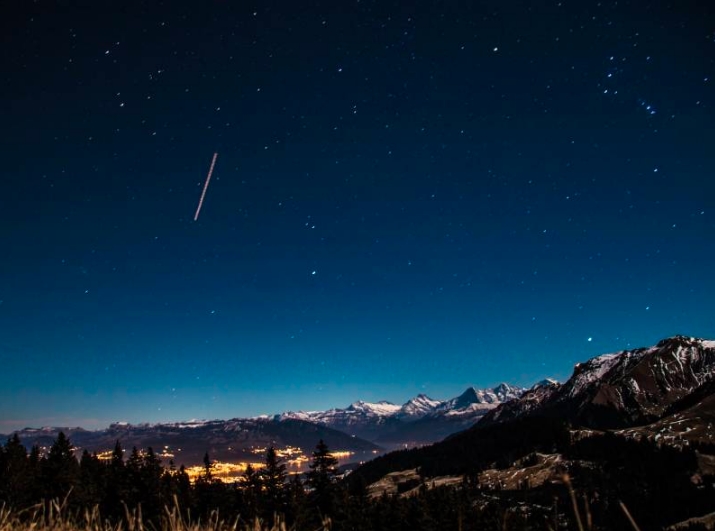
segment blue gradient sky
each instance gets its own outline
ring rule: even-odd
[[[715,7],[691,0],[676,5],[627,6],[620,2],[425,2],[410,8],[399,2],[214,2],[177,5],[78,3],[73,7],[12,1],[2,26],[10,44],[2,59],[1,114],[4,193],[0,213],[0,359],[0,433],[27,426],[78,425],[94,429],[118,420],[135,422],[230,417],[347,405],[354,399],[404,401],[418,393],[449,399],[469,385],[530,384],[544,377],[568,378],[574,363],[601,353],[652,344],[675,333],[714,338],[715,256]],[[193,217],[213,152],[219,157],[198,222]]]

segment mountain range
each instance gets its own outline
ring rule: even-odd
[[[434,444],[379,456],[354,470],[346,479],[349,488],[375,498],[390,494],[402,497],[421,497],[440,485],[454,485],[461,495],[470,496],[472,505],[486,508],[510,507],[514,516],[520,515],[541,524],[531,528],[541,529],[552,518],[554,529],[585,528],[578,520],[580,513],[594,523],[588,529],[715,529],[715,380],[715,341],[675,335],[653,346],[605,354],[577,364],[567,382],[545,381],[486,413],[474,426]],[[557,507],[571,507],[578,526],[571,525],[567,516],[559,520]]]
[[[715,444],[715,341],[676,336],[661,341],[655,346],[602,355],[576,365],[570,378],[562,384],[554,381],[541,382],[511,401],[501,403],[483,416],[474,426],[428,447],[383,456],[356,470],[355,475],[370,483],[389,473],[417,468],[427,475],[455,474],[498,464],[503,467],[532,452],[551,452],[559,448],[572,448],[576,441],[593,440],[596,446],[605,434],[631,440],[645,440],[677,448]]]
[[[409,447],[431,443],[469,427],[489,412],[501,404],[520,397],[526,389],[503,383],[494,388],[480,390],[470,387],[458,396],[449,400],[435,400],[422,393],[401,405],[383,401],[375,403],[357,401],[343,409],[335,408],[324,411],[304,412],[287,412],[277,416],[278,419],[299,419],[330,427],[360,438],[365,439],[386,448]]]
[[[533,388],[516,400],[501,405],[481,418],[481,426],[504,422],[527,415],[549,416],[567,420],[574,425],[597,429],[613,429],[647,425],[660,420],[680,410],[679,403],[696,393],[702,393],[715,378],[715,341],[677,336],[660,341],[656,346],[602,355],[576,365],[572,375],[563,385],[555,382]]]
[[[287,412],[258,418],[133,425],[119,422],[104,430],[62,429],[79,449],[110,450],[118,439],[124,448],[152,446],[165,460],[172,456],[176,464],[199,464],[205,452],[222,461],[261,461],[267,445],[300,447],[307,454],[321,438],[333,449],[354,452],[355,461],[364,461],[343,480],[349,492],[383,500],[384,493],[425,502],[443,496],[464,496],[470,507],[481,507],[483,511],[507,507],[514,518],[532,518],[534,522],[553,522],[553,529],[570,528],[563,507],[595,517],[593,529],[634,529],[625,515],[632,515],[642,529],[712,529],[715,521],[715,387],[715,341],[675,335],[652,346],[601,355],[575,365],[572,375],[563,383],[546,379],[527,389],[502,384],[486,391],[470,388],[451,400],[436,400],[421,394],[402,404],[357,401],[344,408],[305,412]],[[60,428],[18,431],[24,444],[48,447],[56,438]],[[453,490],[430,492],[441,485]],[[506,516],[494,525],[505,528]]]
[[[224,420],[205,420],[152,424],[114,423],[105,429],[89,431],[79,427],[50,427],[38,429],[28,428],[16,432],[27,448],[36,445],[44,449],[52,445],[60,431],[65,433],[77,449],[98,453],[111,450],[118,440],[124,449],[151,447],[166,460],[173,459],[175,463],[189,466],[200,464],[206,452],[215,460],[232,462],[241,461],[261,461],[264,455],[259,450],[268,446],[300,448],[309,453],[322,438],[331,449],[351,452],[361,461],[390,449],[433,443],[472,425],[480,418],[503,402],[519,397],[526,389],[501,384],[493,389],[480,390],[469,388],[459,396],[449,400],[434,400],[421,393],[400,406],[384,401],[375,403],[357,401],[344,408],[335,408],[324,411],[302,412],[287,412],[270,416]]]
[[[381,472],[398,470],[408,461],[410,467],[424,467],[426,471],[435,463],[451,463],[454,470],[534,449],[555,444],[554,437],[560,426],[567,425],[572,437],[607,432],[635,439],[644,438],[682,445],[691,442],[715,443],[715,342],[675,335],[653,346],[601,355],[576,365],[570,378],[564,383],[546,379],[528,389],[502,384],[490,389],[467,388],[461,395],[448,400],[436,400],[421,394],[400,405],[384,401],[374,402],[357,401],[344,408],[334,408],[323,411],[298,411],[254,418],[137,425],[117,423],[103,430],[90,431],[79,428],[57,428],[27,429],[17,432],[26,446],[48,447],[62,430],[77,448],[100,452],[111,449],[118,440],[124,448],[151,446],[168,459],[170,455],[177,464],[193,465],[201,462],[205,452],[222,461],[261,460],[256,451],[269,445],[298,447],[308,453],[321,438],[333,449],[354,452],[358,461],[393,449],[420,447],[392,463],[391,453],[377,459],[378,465],[368,463],[361,472],[374,479],[370,466]],[[491,447],[486,440],[501,441]]]

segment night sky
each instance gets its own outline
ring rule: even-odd
[[[141,2],[10,0],[0,10],[3,45],[0,91],[2,194],[0,201],[0,431],[48,425],[102,427],[114,421],[147,422],[244,416],[343,406],[357,399],[402,402],[420,392],[446,400],[469,386],[530,385],[543,377],[568,378],[574,363],[602,353],[650,345],[675,333],[715,339],[715,4],[696,0],[666,1],[517,0],[400,2],[392,0]],[[218,157],[198,221],[193,219],[214,152]]]

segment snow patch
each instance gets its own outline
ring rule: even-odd
[[[576,371],[581,371],[574,375],[570,381],[571,387],[567,394],[572,397],[583,391],[586,387],[602,378],[620,359],[623,353],[616,353],[614,354],[606,354],[593,358],[586,362],[576,364]]]

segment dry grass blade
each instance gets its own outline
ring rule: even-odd
[[[11,519],[11,512],[6,506],[4,502],[0,507],[0,531],[3,531],[11,529],[10,525]]]
[[[619,504],[625,515],[629,521],[631,525],[635,531],[640,531],[639,527],[633,518],[626,506],[622,501],[619,501]]]
[[[325,515],[322,519],[321,527],[315,531],[330,531],[332,527],[332,521],[330,517]]]
[[[141,504],[138,504],[136,508],[131,510],[128,507],[126,503],[122,502],[125,512],[125,519],[127,527],[127,531],[143,531],[143,520],[141,510]]]
[[[239,517],[229,521],[221,518],[218,511],[212,511],[204,521],[191,522],[187,513],[183,514],[175,497],[173,508],[165,507],[160,526],[156,528],[151,523],[145,529],[141,505],[131,509],[124,503],[124,519],[120,522],[102,521],[98,506],[74,513],[70,512],[66,497],[63,501],[55,500],[39,504],[22,511],[13,511],[4,504],[0,504],[0,531],[295,531],[295,527],[289,527],[282,516],[275,514],[272,525],[257,518],[251,522],[242,522]],[[324,517],[317,531],[330,531],[332,524],[331,519]]]
[[[571,482],[569,474],[565,474],[561,477],[563,481],[567,486],[572,504],[573,511],[574,513],[579,531],[584,531],[584,529],[576,497],[576,495]]]
[[[586,528],[589,530],[593,529],[593,521],[589,502],[587,497],[584,493],[583,499],[584,503],[584,507],[586,519]]]

